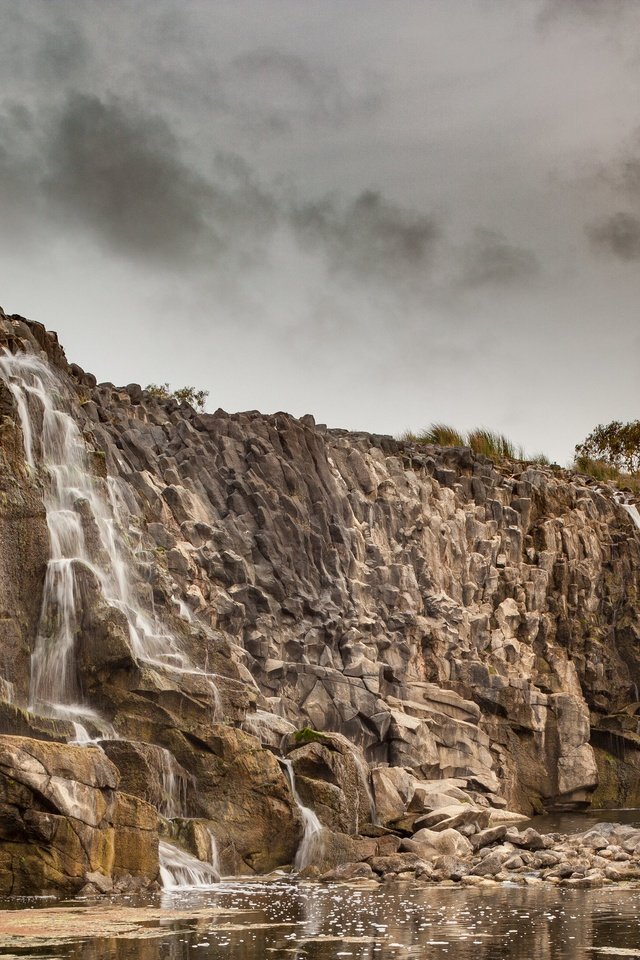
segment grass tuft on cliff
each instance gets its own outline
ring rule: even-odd
[[[464,434],[448,424],[435,423],[418,433],[407,431],[401,435],[400,440],[425,445],[434,445],[446,447],[469,447],[476,453],[498,462],[513,460],[538,463],[544,465],[550,465],[550,459],[541,452],[531,456],[527,456],[522,446],[516,444],[504,435],[483,427],[476,428]]]
[[[630,473],[621,470],[604,460],[591,458],[583,456],[578,456],[573,465],[575,471],[584,474],[602,482],[611,483],[622,489],[630,489],[635,495],[640,495],[640,473],[636,472]]]

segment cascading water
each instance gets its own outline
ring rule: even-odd
[[[76,669],[75,650],[82,627],[78,576],[82,569],[94,577],[105,602],[121,610],[127,619],[133,657],[169,673],[186,673],[202,677],[216,717],[220,714],[219,694],[208,674],[194,667],[178,646],[177,640],[144,613],[131,593],[131,564],[118,529],[119,513],[116,481],[109,481],[105,497],[90,472],[86,444],[75,420],[65,409],[64,390],[52,368],[36,356],[24,353],[0,355],[0,372],[15,400],[23,435],[26,461],[31,469],[42,468],[50,478],[44,501],[52,551],[46,573],[38,633],[32,654],[30,708],[35,712],[72,720],[76,731],[75,742],[87,742],[90,738],[82,721],[89,721],[109,736],[103,720],[83,702]],[[94,526],[99,536],[91,538],[86,533]]]
[[[635,503],[626,502],[621,500],[620,503],[623,508],[624,508],[631,518],[636,526],[640,529],[640,511]]]
[[[158,809],[161,815],[168,819],[187,816],[188,802],[187,796],[188,782],[186,773],[179,765],[171,752],[161,747],[153,747],[154,751],[157,751],[157,764],[160,775],[162,798],[158,805]]]
[[[295,775],[292,762],[287,759],[281,759],[280,761],[286,772],[293,797],[303,820],[303,835],[294,860],[294,868],[299,871],[310,865],[321,851],[323,827],[314,811],[303,805],[296,788],[295,781]]]
[[[165,841],[159,841],[160,875],[162,885],[165,890],[174,890],[197,887],[209,887],[219,882],[220,878],[219,872],[214,865],[200,861],[185,851]]]
[[[213,833],[210,829],[206,829],[209,836],[210,845],[209,856],[209,862],[216,873],[221,876],[220,856],[216,839]]]
[[[370,783],[370,770],[366,763],[356,749],[352,749],[352,755],[359,780],[367,796],[369,811],[369,820],[374,826],[377,822],[377,811],[373,794]],[[356,833],[359,832],[360,820],[360,804],[359,795],[357,792],[357,801],[358,807],[356,821]]]

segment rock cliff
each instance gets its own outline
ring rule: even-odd
[[[402,837],[431,827],[430,810],[472,806],[474,830],[486,828],[504,807],[525,814],[544,808],[634,803],[640,795],[640,696],[640,533],[631,510],[615,490],[556,468],[516,462],[498,465],[463,448],[421,447],[388,437],[335,430],[281,413],[200,414],[185,403],[152,397],[137,385],[117,388],[68,363],[56,337],[37,324],[0,312],[0,788],[0,860],[7,868],[6,894],[155,881],[158,833],[206,860],[196,821],[216,837],[224,872],[262,872],[294,861],[311,807],[324,825],[323,864],[384,855],[390,829]],[[438,829],[472,828],[454,808]]]

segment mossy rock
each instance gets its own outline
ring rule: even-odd
[[[301,746],[307,744],[316,742],[324,744],[330,744],[330,737],[320,732],[308,727],[304,727],[293,734],[293,737],[297,746]]]

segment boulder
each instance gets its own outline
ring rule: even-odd
[[[369,776],[368,767],[356,747],[338,733],[327,734],[305,729],[289,738],[287,745],[288,756],[295,772],[297,789],[303,803],[314,810],[323,824],[336,832],[355,834],[375,819],[374,803],[368,780]]]
[[[88,883],[99,889],[92,874],[107,878],[99,883],[110,890],[109,881],[125,874],[140,877],[145,884],[155,882],[158,873],[157,836],[157,815],[155,810],[137,799],[117,792],[118,776],[116,768],[98,748],[89,746],[80,747],[4,735],[0,741],[0,876],[4,878],[2,892],[6,895],[31,895],[37,893],[77,892]]]
[[[468,839],[456,830],[448,828],[442,831],[435,831],[424,828],[415,833],[410,840],[405,840],[401,843],[425,860],[432,860],[437,856],[447,856],[464,857],[470,855],[472,851],[472,846]]]

